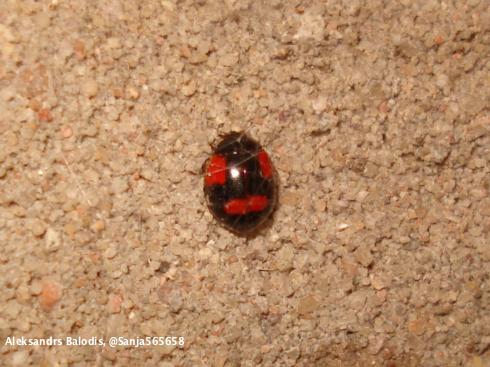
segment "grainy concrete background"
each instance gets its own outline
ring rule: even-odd
[[[3,0],[0,4],[0,275],[0,365],[5,366],[435,366],[490,366],[490,199],[489,195],[490,119],[490,1],[257,1]],[[219,227],[205,208],[200,168],[218,134],[244,128],[267,148],[280,175],[281,197],[273,225],[248,242]],[[3,345],[8,336],[39,338],[74,336],[108,338],[112,336],[140,337],[185,336],[185,347],[32,347]]]

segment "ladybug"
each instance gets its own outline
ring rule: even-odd
[[[249,235],[254,233],[270,216],[274,210],[277,200],[277,175],[268,155],[258,142],[242,132],[232,132],[222,136],[222,139],[214,149],[212,156],[205,161],[203,166],[204,176],[204,192],[209,210],[212,214],[224,227],[238,235]]]

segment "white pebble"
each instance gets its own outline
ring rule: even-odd
[[[53,251],[59,248],[61,244],[61,237],[60,233],[56,231],[52,228],[48,228],[46,231],[45,238],[46,249],[49,251]]]

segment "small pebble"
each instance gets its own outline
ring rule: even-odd
[[[64,225],[64,230],[67,235],[71,237],[72,236],[80,229],[78,224],[74,222],[69,222]]]
[[[229,67],[234,65],[238,62],[239,58],[237,53],[227,53],[221,57],[220,62],[223,66]]]
[[[107,259],[111,259],[115,257],[117,254],[117,248],[115,244],[111,244],[105,251],[104,253],[104,257]]]
[[[170,263],[166,261],[162,261],[157,269],[158,272],[163,274],[167,272],[170,269],[171,265]]]
[[[35,220],[29,221],[28,227],[35,236],[40,236],[44,234],[46,230],[46,224],[42,221],[37,219],[33,219]]]
[[[288,244],[288,245],[283,246],[277,253],[275,257],[274,263],[276,267],[279,271],[286,271],[290,270],[293,266],[294,254],[294,250],[292,246]]]
[[[97,220],[92,224],[91,229],[95,232],[102,232],[105,228],[105,222],[102,220]]]
[[[41,293],[39,297],[40,305],[43,310],[48,312],[51,311],[61,298],[62,292],[60,284],[54,281],[44,281],[42,285],[42,289]]]
[[[26,350],[21,350],[14,352],[12,355],[12,365],[15,366],[23,366],[27,365],[28,355],[29,357],[29,352]]]
[[[42,291],[43,287],[41,282],[36,280],[33,280],[30,287],[30,293],[33,295],[38,296]]]
[[[374,275],[372,275],[370,276],[371,284],[375,290],[381,290],[385,288],[386,286],[386,281],[380,276]]]
[[[228,332],[225,338],[225,339],[228,343],[232,343],[237,342],[240,337],[241,337],[242,333],[241,329],[237,326],[233,326],[228,329]]]
[[[12,86],[8,87],[5,87],[1,89],[0,94],[0,99],[4,100],[6,102],[10,101],[15,98],[16,92],[16,91],[14,87]]]
[[[16,207],[12,208],[12,214],[16,216],[17,217],[22,218],[26,216],[26,212],[27,212],[25,208],[20,206],[14,206]]]
[[[19,315],[21,311],[21,307],[17,301],[16,300],[12,300],[3,305],[2,306],[2,317],[10,318],[12,319],[16,319]]]
[[[84,59],[86,55],[85,44],[82,40],[76,40],[73,44],[73,48],[75,55],[78,58],[76,59],[82,60]]]
[[[53,120],[53,116],[50,110],[46,108],[43,108],[38,111],[38,117],[40,121],[45,122],[50,122]]]
[[[111,294],[109,297],[108,305],[108,309],[110,313],[120,313],[121,309],[121,305],[123,301],[122,297],[120,295],[116,294]]]
[[[27,320],[19,318],[16,323],[15,325],[18,330],[25,333],[26,332],[28,332],[31,328],[31,323]]]
[[[433,40],[436,45],[442,45],[440,44],[444,43],[444,39],[441,35],[437,35]]]
[[[45,238],[45,242],[46,248],[48,251],[52,251],[58,249],[61,245],[61,234],[53,229],[53,228],[49,227],[46,231]]]
[[[63,138],[67,139],[71,137],[73,135],[73,131],[71,127],[63,127],[61,131]]]
[[[117,49],[121,48],[121,42],[119,38],[112,37],[108,39],[107,42],[108,47],[112,49]]]
[[[98,85],[96,81],[92,79],[91,79],[84,81],[82,85],[82,92],[86,97],[91,98],[95,97],[97,95],[98,91]]]
[[[139,98],[140,94],[137,88],[133,86],[130,86],[126,88],[126,96],[128,99],[132,99],[135,100]]]
[[[300,300],[299,304],[298,305],[298,313],[301,315],[305,315],[314,311],[318,309],[320,305],[320,304],[313,295],[309,295]]]
[[[410,332],[416,335],[420,335],[424,333],[426,321],[422,319],[417,318],[408,322],[407,327]]]
[[[117,177],[113,180],[112,185],[112,189],[115,194],[120,194],[128,190],[129,186],[128,181],[126,177]]]
[[[337,225],[337,229],[340,231],[342,231],[350,227],[351,226],[347,223],[340,223]]]
[[[168,305],[169,304],[171,311],[175,313],[179,312],[183,305],[183,300],[181,291],[178,289],[174,289],[170,294],[169,301]]]
[[[354,254],[356,259],[359,263],[365,267],[367,267],[373,262],[374,258],[369,249],[361,245],[355,252]]]
[[[182,94],[187,97],[189,97],[193,95],[196,91],[196,87],[194,82],[193,84],[192,82],[182,87]]]

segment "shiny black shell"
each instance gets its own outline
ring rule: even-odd
[[[213,154],[206,161],[203,166],[204,174],[204,192],[208,207],[212,215],[227,229],[239,235],[248,235],[256,232],[272,214],[277,202],[277,175],[268,155],[257,141],[242,132],[233,132],[223,136],[221,140],[213,150]]]

